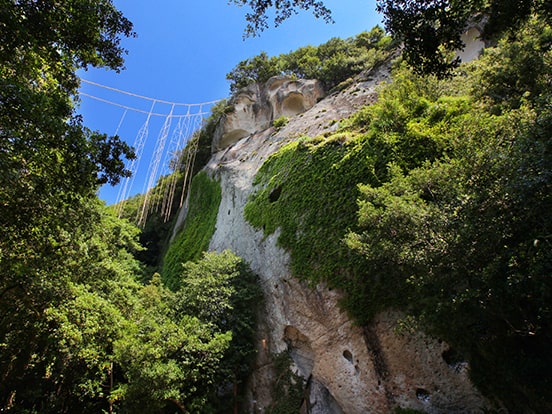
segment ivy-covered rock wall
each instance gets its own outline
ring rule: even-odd
[[[189,199],[187,203],[188,208],[185,222],[170,245],[165,255],[161,272],[163,283],[172,290],[178,288],[183,263],[199,260],[203,252],[207,250],[211,238],[215,229],[216,219],[221,198],[221,191],[220,184],[208,176],[206,172],[200,172],[193,178]]]

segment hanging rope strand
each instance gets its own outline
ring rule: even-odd
[[[141,127],[137,135],[134,143],[135,153],[135,157],[131,162],[129,169],[131,175],[124,180],[124,184],[120,190],[117,201],[119,207],[118,210],[118,216],[121,217],[124,209],[124,205],[135,179],[143,152],[145,145],[145,143],[149,133],[149,124],[151,117],[151,113],[153,112],[156,102],[154,101],[151,106],[150,111],[144,123]]]
[[[187,154],[186,164],[185,175],[181,197],[180,204],[179,206],[182,207],[185,201],[185,208],[189,207],[188,206],[189,198],[191,187],[191,183],[193,176],[193,170],[195,163],[195,159],[199,145],[199,133],[190,141],[188,146],[189,150]]]
[[[179,119],[176,127],[171,137],[168,150],[165,154],[165,159],[164,164],[168,167],[169,171],[169,176],[167,177],[168,183],[164,187],[163,197],[161,205],[161,215],[165,220],[165,213],[167,208],[167,204],[169,197],[171,187],[175,177],[178,171],[176,163],[178,161],[172,160],[177,156],[175,143],[176,137],[180,133],[182,126],[182,119]],[[170,173],[171,169],[173,173]]]
[[[119,217],[120,218],[121,211],[120,210],[119,201],[120,203],[121,190],[123,187],[124,186],[119,186],[119,189],[116,202],[117,208],[116,207],[117,214]],[[121,126],[127,113],[127,110],[125,110],[121,118],[117,127],[114,135],[117,136]]]
[[[186,125],[185,130],[181,136],[179,142],[179,152],[178,165],[176,171],[179,173],[174,174],[174,178],[171,190],[168,204],[167,209],[165,216],[166,221],[170,220],[170,216],[174,200],[175,193],[177,184],[177,175],[181,173],[183,163],[184,163],[186,147],[190,140],[191,136],[190,130],[191,130],[192,119],[188,117]]]
[[[181,155],[180,151],[181,147],[182,138],[184,134],[184,129],[187,129],[184,124],[189,123],[189,118],[180,118],[178,125],[173,134],[171,141],[171,147],[167,153],[170,154],[171,158],[167,163],[172,163],[172,173],[169,179],[169,183],[166,188],[163,200],[162,210],[161,214],[165,222],[169,221],[172,208],[172,204],[177,180],[180,173]]]
[[[136,214],[136,221],[139,226],[144,226],[150,211],[158,211],[163,218],[165,222],[169,220],[172,212],[176,190],[180,177],[184,176],[179,206],[183,206],[184,198],[188,199],[198,145],[198,136],[193,136],[204,117],[210,114],[209,106],[215,104],[218,100],[196,104],[180,103],[168,101],[136,94],[83,79],[80,81],[88,87],[99,88],[105,92],[97,89],[93,92],[80,90],[80,96],[114,107],[120,108],[125,111],[119,121],[115,134],[118,135],[123,125],[128,130],[128,124],[125,120],[129,111],[146,116],[146,120],[141,126],[135,138],[134,147],[136,157],[129,162],[128,169],[132,175],[123,179],[118,189],[116,203],[116,210],[119,217],[123,216],[125,203],[132,191],[145,150],[146,143],[152,123],[152,117],[163,117],[164,121],[155,143],[152,159],[148,164],[148,171],[142,188],[143,201]],[[161,113],[158,104],[170,105],[170,113]],[[146,101],[151,102],[150,110],[140,109],[140,101]],[[130,98],[125,98],[126,102],[122,101],[122,95],[136,99],[137,105],[127,104]],[[171,132],[171,124],[174,119],[178,121],[175,129]],[[160,180],[164,170],[168,176]],[[165,145],[170,134],[169,145]],[[114,97],[116,98],[101,97],[103,95]]]
[[[114,135],[118,135],[120,128],[125,118],[128,111],[126,108],[121,118],[117,127]]]
[[[183,184],[185,188],[187,178],[188,168],[183,168],[184,164],[187,163],[188,156],[190,144],[193,138],[193,134],[195,130],[193,128],[193,122],[194,118],[190,118],[186,124],[186,129],[182,138],[180,141],[180,147],[182,148],[179,159],[178,172],[184,171]],[[177,185],[177,180],[175,179],[173,183],[173,187],[171,191],[169,209],[166,214],[167,220],[170,218],[170,214],[174,201],[174,197]],[[182,191],[183,193],[184,189],[183,187]]]
[[[152,194],[155,181],[157,178],[157,173],[162,154],[164,149],[166,140],[172,119],[172,115],[175,106],[173,105],[169,114],[166,118],[158,138],[157,143],[152,160],[154,162],[150,164],[149,179],[145,184],[143,193],[145,194],[144,200],[138,223],[139,226],[143,227],[147,218],[147,212],[149,200]]]
[[[167,151],[165,152],[165,156],[163,161],[163,165],[169,172],[169,176],[164,184],[163,198],[161,205],[161,214],[164,218],[167,208],[167,204],[173,181],[174,181],[178,172],[177,165],[174,165],[172,169],[172,174],[170,174],[171,167],[171,163],[178,163],[174,159],[179,148],[179,142],[183,125],[183,121],[188,118],[179,118],[177,125],[172,134]],[[188,106],[188,116],[190,112],[190,108]]]

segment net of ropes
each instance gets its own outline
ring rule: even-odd
[[[194,133],[200,129],[204,120],[210,113],[210,109],[218,101],[213,101],[194,104],[172,102],[155,98],[143,96],[83,79],[79,94],[82,101],[87,100],[97,103],[98,110],[110,117],[118,117],[118,123],[113,135],[120,135],[121,130],[133,131],[134,141],[128,136],[122,138],[133,146],[136,157],[128,162],[127,168],[132,174],[122,180],[117,189],[116,210],[121,218],[126,200],[132,195],[140,192],[144,195],[137,212],[136,223],[143,228],[150,212],[159,212],[166,223],[170,218],[178,183],[178,174],[170,172],[181,171],[184,177],[179,205],[181,208],[188,198],[197,148],[199,139],[193,139]],[[152,197],[152,191],[157,182],[157,197]],[[159,181],[162,176],[167,176],[167,179]],[[141,184],[135,179],[141,177]]]

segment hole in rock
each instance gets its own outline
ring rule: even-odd
[[[279,198],[281,194],[282,190],[282,186],[279,186],[274,189],[273,189],[269,195],[269,201],[272,203],[276,202]]]
[[[348,350],[344,350],[343,353],[343,357],[352,364],[353,362],[353,357],[352,353]]]
[[[304,99],[303,95],[297,92],[293,92],[286,97],[282,103],[282,111],[284,115],[293,116],[305,111],[305,106]]]
[[[467,365],[464,356],[452,348],[450,348],[442,352],[442,358],[450,368],[454,369],[454,371],[458,373],[462,371]]]
[[[420,401],[428,403],[430,399],[430,393],[426,390],[422,388],[417,388],[416,391],[416,396]]]
[[[445,362],[450,366],[453,366],[459,363],[464,361],[464,359],[462,355],[454,349],[450,348],[442,352],[442,357]]]

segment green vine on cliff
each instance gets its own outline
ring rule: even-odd
[[[194,262],[201,258],[202,253],[207,250],[211,238],[215,230],[216,219],[221,199],[221,188],[219,183],[211,178],[204,172],[199,172],[192,181],[188,210],[184,224],[176,236],[165,255],[161,274],[164,284],[171,289],[177,289],[179,285],[180,275],[182,271],[182,263],[190,261]]]
[[[399,306],[404,300],[404,278],[376,277],[367,284],[365,255],[348,247],[344,242],[348,233],[357,229],[358,200],[361,195],[358,185],[362,183],[377,188],[390,179],[396,170],[408,171],[445,155],[447,151],[446,131],[452,127],[454,119],[462,116],[468,106],[464,98],[439,98],[427,82],[410,80],[408,76],[397,74],[398,83],[382,91],[380,103],[363,109],[343,123],[340,131],[328,137],[303,138],[284,147],[266,161],[259,171],[254,182],[257,188],[245,208],[245,217],[254,226],[270,234],[281,228],[279,244],[291,252],[291,266],[294,276],[314,283],[325,282],[331,287],[343,289],[347,294],[344,304],[360,323],[366,322],[380,310],[390,306]]]
[[[345,293],[342,303],[357,323],[368,323],[381,309],[398,308],[415,317],[425,331],[446,341],[468,359],[471,379],[485,395],[497,399],[514,412],[549,412],[552,408],[552,358],[548,350],[551,344],[552,260],[550,241],[552,232],[551,147],[552,116],[550,91],[552,30],[546,22],[535,17],[519,32],[486,51],[482,58],[461,69],[465,72],[447,83],[432,77],[418,77],[401,67],[394,74],[393,81],[380,91],[378,102],[340,123],[341,131],[328,137],[307,138],[284,147],[265,162],[256,176],[257,189],[246,206],[245,215],[251,224],[269,234],[280,228],[279,244],[290,252],[293,275],[314,283],[324,283]]]

